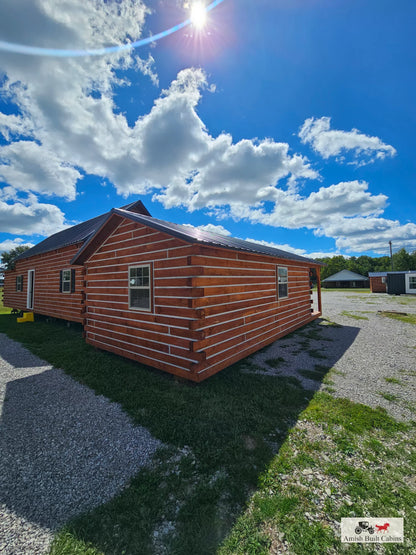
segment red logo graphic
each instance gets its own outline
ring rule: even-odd
[[[390,525],[389,523],[385,523],[384,525],[375,525],[377,532],[387,532]]]

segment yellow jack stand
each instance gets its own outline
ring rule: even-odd
[[[19,318],[17,318],[17,322],[19,323],[30,322],[34,322],[34,313],[32,312],[24,312],[23,315],[23,317]]]

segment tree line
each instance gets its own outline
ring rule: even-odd
[[[369,272],[373,272],[392,271],[392,266],[390,256],[372,257],[365,255],[357,257],[354,256],[347,258],[341,255],[338,255],[333,257],[319,258],[315,260],[326,264],[321,270],[321,279],[324,279],[342,270],[346,269],[367,277]],[[416,270],[416,250],[410,254],[403,248],[393,255],[393,271],[399,271]]]

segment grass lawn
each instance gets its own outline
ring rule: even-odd
[[[295,555],[343,552],[336,524],[342,516],[405,516],[406,545],[386,547],[386,553],[412,553],[409,542],[416,542],[416,484],[416,441],[414,425],[395,422],[385,412],[331,397],[328,393],[313,393],[303,389],[295,379],[256,375],[244,371],[244,361],[197,385],[183,383],[172,377],[86,345],[77,324],[68,328],[62,322],[17,324],[14,316],[0,315],[0,330],[95,391],[120,404],[136,423],[144,426],[167,446],[159,450],[152,466],[139,472],[121,494],[105,505],[72,521],[57,534],[51,551],[52,555],[143,554],[264,554],[287,544]],[[347,553],[363,553],[363,548],[350,545]],[[270,359],[272,366],[280,363],[279,359]]]
[[[11,310],[10,308],[4,307],[3,302],[3,287],[0,287],[0,314],[10,314]]]
[[[322,287],[322,291],[329,292],[338,292],[359,293],[371,293],[370,288],[333,288],[329,287],[329,288]]]

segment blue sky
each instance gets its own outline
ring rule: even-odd
[[[390,239],[394,249],[416,250],[416,198],[414,153],[416,56],[414,28],[416,5],[412,0],[224,0],[208,13],[206,24],[200,30],[191,25],[148,46],[104,56],[69,57],[33,56],[0,50],[0,251],[22,244],[34,244],[56,231],[140,198],[155,218],[201,226],[245,239],[264,241],[306,256],[387,254]],[[189,18],[191,3],[187,0],[3,0],[0,6],[0,42],[52,49],[83,50],[124,44],[158,33]]]

